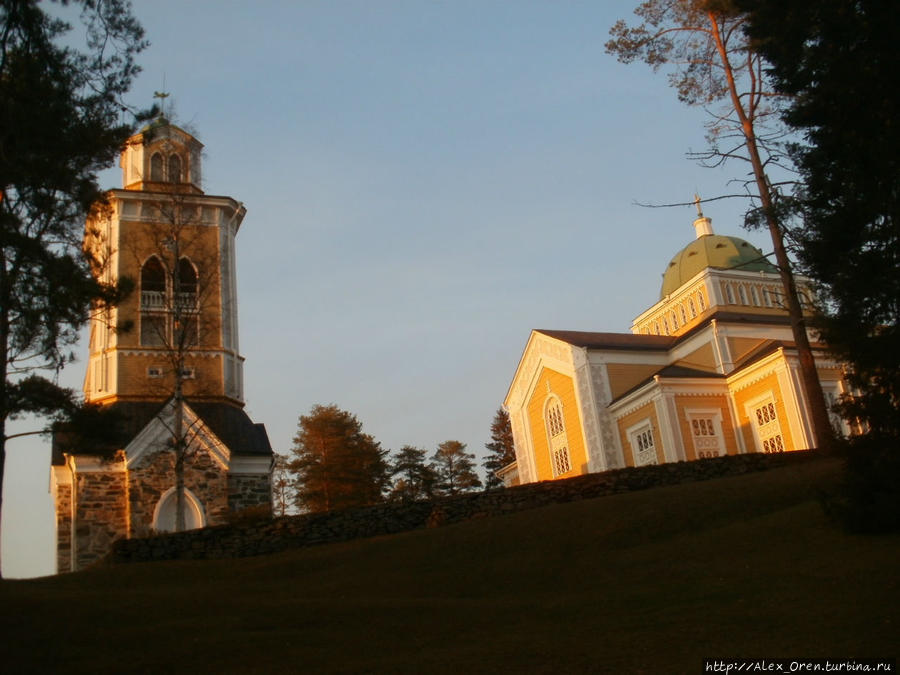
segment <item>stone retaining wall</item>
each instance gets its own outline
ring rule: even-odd
[[[157,560],[230,558],[267,554],[307,546],[389,534],[504,514],[548,505],[661,486],[743,474],[809,461],[821,456],[814,452],[805,451],[773,455],[750,454],[624,469],[477,493],[473,493],[408,504],[393,503],[333,512],[286,517],[252,523],[223,526],[140,539],[123,539],[114,543],[111,553],[103,561],[107,563],[141,562]]]

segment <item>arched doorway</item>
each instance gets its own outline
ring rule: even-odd
[[[152,528],[160,532],[174,532],[176,519],[176,504],[177,498],[174,486],[168,490],[162,495],[155,508]],[[191,491],[185,488],[184,492],[185,504],[185,529],[189,530],[201,528],[207,523],[202,505]]]

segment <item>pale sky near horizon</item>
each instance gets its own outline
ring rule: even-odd
[[[175,122],[192,130],[205,145],[204,191],[244,201],[248,212],[237,238],[240,339],[245,362],[245,409],[255,421],[265,423],[275,451],[288,453],[299,417],[317,403],[337,405],[357,415],[366,431],[394,452],[407,443],[432,452],[443,440],[460,439],[481,461],[492,418],[504,398],[531,328],[629,332],[632,319],[658,300],[662,272],[673,254],[693,238],[694,206],[650,210],[635,202],[672,203],[740,191],[728,182],[746,173],[743,164],[705,170],[685,158],[686,151],[704,149],[704,111],[680,105],[665,78],[642,64],[622,65],[603,51],[609,28],[617,18],[631,18],[634,1],[423,0],[217,1],[135,0],[134,9],[152,46],[139,57],[143,70],[128,99],[137,106],[150,106],[154,90],[171,91]],[[9,578],[53,573],[53,525],[49,494],[49,454],[46,443],[22,439],[9,441],[3,507],[3,575]],[[765,251],[772,249],[764,234],[740,229],[743,200],[723,200],[703,207],[718,233],[745,237]],[[80,344],[78,361],[62,375],[63,383],[80,389],[87,346]],[[118,168],[105,172],[103,186],[121,187]]]

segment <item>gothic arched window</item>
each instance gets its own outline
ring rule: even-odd
[[[156,152],[151,156],[150,165],[150,180],[160,182],[164,180],[164,173],[163,158],[160,153]]]
[[[170,155],[168,162],[168,181],[174,183],[182,183],[182,162],[180,156],[174,153]]]
[[[144,262],[141,269],[140,330],[140,341],[142,345],[153,346],[161,346],[165,344],[167,336],[166,305],[166,276],[164,267],[157,256],[152,256]]]

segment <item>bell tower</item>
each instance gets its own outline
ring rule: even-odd
[[[122,188],[111,190],[93,211],[86,225],[85,246],[98,280],[131,291],[112,305],[98,304],[92,309],[88,365],[84,383],[85,398],[112,412],[108,438],[100,440],[73,430],[54,435],[51,484],[57,515],[57,570],[62,572],[80,569],[108,553],[115,539],[147,536],[151,533],[223,524],[235,511],[270,508],[273,453],[264,425],[252,421],[243,409],[243,359],[239,353],[235,255],[235,239],[245,214],[244,205],[230,197],[205,194],[201,186],[201,142],[161,116],[128,140],[121,154]]]
[[[107,203],[96,210],[86,227],[85,247],[94,257],[96,274],[105,281],[133,284],[133,291],[115,307],[96,307],[91,320],[89,360],[84,386],[86,400],[105,404],[123,401],[163,401],[172,395],[175,372],[181,373],[185,396],[193,400],[222,401],[243,406],[242,358],[239,353],[235,263],[235,238],[246,212],[242,204],[231,197],[206,195],[201,188],[201,143],[190,134],[161,117],[129,139],[121,155],[123,188],[109,191]]]

